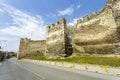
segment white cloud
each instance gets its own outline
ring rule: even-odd
[[[46,25],[44,25],[44,21],[40,15],[31,15],[20,10],[6,3],[2,2],[0,4],[0,14],[6,14],[8,15],[5,15],[10,17],[10,21],[11,21],[10,23],[8,19],[8,22],[6,21],[9,25],[10,26],[4,26],[3,28],[3,25],[0,29],[0,40],[7,40],[6,45],[7,47],[3,49],[10,51],[18,51],[19,45],[19,41],[21,37],[26,37],[36,40],[45,39],[45,30],[46,26],[45,28]],[[12,46],[14,47],[11,47]]]
[[[0,37],[1,42],[3,40],[10,40],[10,38],[9,37],[1,36]]]
[[[3,11],[6,12],[11,18],[13,22],[9,24],[11,25],[6,27],[5,25],[6,28],[1,29],[0,32],[2,34],[8,35],[12,35],[22,37],[28,37],[34,39],[44,39],[45,37],[45,32],[44,21],[41,16],[36,16],[30,15],[20,10],[19,10],[12,6],[8,4],[4,4],[3,2],[1,11],[5,10]]]
[[[80,17],[76,18],[75,18],[72,20],[70,20],[72,21],[67,24],[69,26],[75,26],[77,24],[77,20],[82,19],[83,16]]]
[[[82,6],[78,5],[77,8],[78,9]]]
[[[1,8],[0,11],[0,12],[4,12]]]
[[[74,7],[72,6],[69,7],[63,10],[58,11],[58,16],[69,15],[71,15],[74,11]]]
[[[76,21],[80,18],[76,18],[74,19],[66,25],[70,26],[73,26],[78,22]]]

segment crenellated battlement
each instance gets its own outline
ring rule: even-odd
[[[112,15],[112,10],[110,10],[111,8],[107,6],[105,7],[101,9],[100,9],[99,13],[95,12],[93,12],[89,15],[87,15],[83,17],[82,18],[77,20],[77,25],[76,24],[75,28],[80,28],[78,27],[85,26],[86,24],[89,25],[93,24],[97,22],[104,16],[104,17],[107,16],[105,17],[110,16],[111,13]],[[81,25],[81,26],[77,26],[79,25]],[[106,14],[107,14],[107,15],[106,16]]]
[[[66,19],[62,18],[61,20],[56,22],[51,25],[50,25],[49,29],[55,28],[56,27],[60,25],[65,25],[66,23]]]
[[[47,32],[47,33],[54,32],[63,28],[64,25],[66,25],[66,19],[62,18],[61,20],[56,22],[52,24],[46,28]]]
[[[24,42],[28,42],[32,40],[28,38],[21,38],[21,40],[19,41]]]
[[[92,19],[97,17],[98,16],[97,12],[92,12],[90,16],[87,15],[82,18],[77,20],[77,24],[81,24],[89,21]]]
[[[83,22],[83,20],[82,19],[78,19],[77,22],[77,24],[79,24]]]
[[[92,12],[90,16],[90,19],[92,19],[96,17],[98,15],[97,12]]]
[[[83,22],[86,22],[90,20],[89,16],[87,15],[83,17]]]
[[[77,24],[80,24],[86,22],[90,20],[89,16],[87,16],[89,15],[85,16],[82,18],[77,20]]]
[[[119,2],[120,0],[108,0],[107,5],[108,6],[114,5],[115,4]]]
[[[100,9],[98,13],[97,12],[93,12],[89,15],[87,15],[83,17],[82,18],[77,20],[77,25],[80,24],[86,23],[87,22],[95,18],[96,18],[103,13],[104,14],[105,13],[109,13],[109,10],[112,9],[113,5],[117,6],[115,5],[120,2],[119,0],[108,0],[108,1],[105,7]],[[119,9],[119,5],[115,8],[118,9]]]
[[[84,54],[82,53],[93,54],[115,54],[118,47],[120,47],[119,45],[120,41],[120,36],[119,38],[120,32],[119,34],[120,24],[120,0],[108,0],[108,1],[107,5],[103,8],[97,13],[96,12],[92,12],[90,16],[85,16],[81,19],[77,20],[77,25],[75,25],[74,29],[72,31],[72,40],[74,52],[75,53]],[[117,46],[113,45],[116,44]]]
[[[54,26],[55,24],[55,26],[60,24],[60,22],[58,21],[56,22],[55,22]]]

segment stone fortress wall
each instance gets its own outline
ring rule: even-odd
[[[47,50],[46,54],[48,54],[46,56],[50,58],[54,58],[58,57],[56,58],[63,57],[70,55],[72,52],[71,46],[69,44],[68,32],[67,29],[66,20],[64,18],[59,21],[55,23],[50,26],[48,26],[46,30],[47,30],[47,34],[46,39]]]
[[[18,59],[21,58],[35,56],[45,56],[46,50],[46,40],[36,40],[36,41],[26,38],[22,38],[21,37],[19,50]]]
[[[34,41],[26,38],[24,39],[22,38],[20,42],[19,56],[22,57],[31,56],[35,55],[34,56],[40,55],[38,56],[45,56],[49,58],[53,58],[66,57],[71,55],[92,54],[120,54],[120,0],[108,0],[108,2],[106,5],[106,7],[100,10],[99,13],[93,12],[90,16],[86,16],[81,19],[77,20],[77,24],[73,27],[68,27],[66,23],[66,19],[64,19],[64,18],[57,22],[51,25],[46,28],[46,40]],[[69,29],[70,28],[72,29]]]
[[[74,53],[79,54],[116,54],[114,53],[119,54],[120,52],[119,53],[120,45],[120,28],[119,30],[120,26],[120,0],[109,0],[105,8],[101,9],[99,13],[93,12],[90,16],[86,16],[79,20],[78,20],[76,25],[73,29],[72,33],[73,49]]]

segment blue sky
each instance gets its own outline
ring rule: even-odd
[[[86,15],[90,15],[93,11],[99,12],[99,10],[105,6],[107,1],[108,0],[0,0],[0,40],[7,40],[6,41],[1,41],[1,43],[0,45],[2,46],[3,50],[12,51],[18,51],[20,38],[22,37],[26,37],[30,38],[34,40],[40,40],[45,39],[45,30],[46,26],[50,25],[55,22],[60,20],[62,18],[66,18],[67,20],[67,24],[69,25],[73,25],[75,24],[77,19],[81,18]]]

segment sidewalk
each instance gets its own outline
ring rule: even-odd
[[[46,61],[32,60],[26,59],[24,59],[22,60],[26,61],[38,64],[42,63],[43,64],[47,64],[56,66],[65,67],[67,68],[68,66],[70,68],[82,70],[89,71],[93,72],[98,73],[106,74],[116,76],[120,76],[120,67],[118,68],[111,67],[105,66],[100,66],[85,64],[84,65],[82,64],[69,63],[65,62],[58,62]]]

